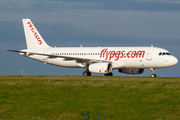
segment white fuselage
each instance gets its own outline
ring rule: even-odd
[[[80,61],[74,59],[72,58],[90,59],[106,61],[110,62],[115,65],[113,65],[113,69],[124,68],[163,68],[172,66],[176,64],[177,64],[177,60],[174,56],[170,55],[159,55],[160,52],[169,53],[167,50],[161,48],[153,47],[66,47],[62,48],[54,48],[34,49],[27,49],[23,51],[25,51],[39,53],[53,55],[62,56],[73,57],[69,59],[57,57],[52,57],[41,55],[29,55],[28,57],[42,62],[58,66],[67,67],[77,68],[80,67],[84,67],[82,60]]]

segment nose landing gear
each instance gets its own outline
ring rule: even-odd
[[[157,77],[157,75],[155,73],[155,68],[153,68],[149,69],[153,72],[152,73],[151,77]]]

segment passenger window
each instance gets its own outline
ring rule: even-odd
[[[162,55],[161,51],[159,54],[160,55]]]

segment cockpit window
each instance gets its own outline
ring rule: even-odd
[[[172,55],[170,53],[166,53],[168,55]]]
[[[166,55],[172,55],[170,53],[166,52],[161,52],[159,53],[160,57],[162,54],[163,56]]]

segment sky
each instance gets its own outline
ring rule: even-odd
[[[84,47],[110,46],[111,47],[151,46],[163,48],[167,50],[180,61],[180,1],[178,0],[15,0],[4,0],[0,2],[0,68],[0,74],[9,75],[20,75],[23,69],[23,74],[30,75],[82,75],[83,69],[81,68],[65,68],[46,64],[21,56],[16,53],[4,51],[4,49],[12,49],[17,50],[26,49],[26,45],[22,21],[23,18],[30,18],[48,45],[60,47],[80,47],[81,44]],[[159,77],[180,77],[180,63],[176,64],[178,65],[168,68],[156,69],[155,72]],[[150,69],[145,69],[144,73],[140,75],[134,75],[137,76],[150,76],[151,72]],[[120,73],[116,70],[112,70],[115,76],[132,76],[126,74]],[[99,74],[94,74],[92,75],[96,76]]]

